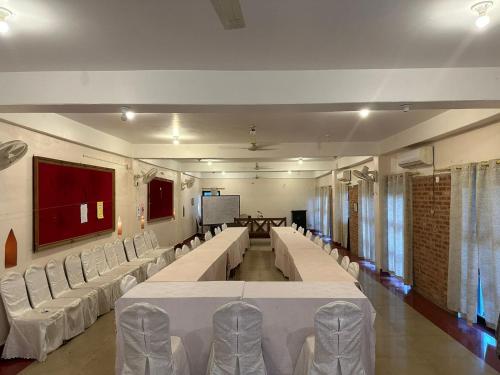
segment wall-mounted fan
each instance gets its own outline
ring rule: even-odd
[[[156,168],[151,168],[148,172],[141,171],[141,174],[138,174],[134,176],[134,179],[137,183],[140,179],[141,180],[143,184],[147,184],[153,180],[156,176],[158,173],[158,169]]]
[[[195,179],[196,178],[192,177],[188,179],[181,183],[181,190],[185,190],[186,188],[190,188],[194,185]]]
[[[211,0],[213,6],[218,16],[220,21],[226,30],[245,28],[245,23],[240,4],[238,0]]]
[[[28,145],[24,142],[17,140],[6,142],[4,143],[0,143],[0,170],[6,169],[22,158],[26,154],[28,150]]]
[[[364,165],[361,171],[357,170],[353,170],[352,172],[356,178],[367,181],[371,181],[376,182],[377,180],[377,171],[370,171],[368,167]]]

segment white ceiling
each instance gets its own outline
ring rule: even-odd
[[[257,142],[267,144],[317,142],[360,142],[379,141],[429,119],[443,112],[439,110],[413,110],[407,113],[400,111],[372,111],[368,119],[360,119],[357,112],[243,112],[221,113],[157,113],[153,114],[143,113],[137,114],[135,120],[128,122],[121,121],[120,114],[84,113],[62,115],[83,124],[136,144],[152,144],[171,143],[174,134],[179,134],[181,143],[192,144],[250,143],[249,126],[254,123],[257,127]]]
[[[0,0],[0,5],[9,7],[15,13],[10,36],[0,40],[0,71],[76,70],[202,69],[225,70],[264,70],[365,68],[454,67],[500,66],[500,3],[491,10],[492,23],[487,31],[477,32],[474,28],[474,15],[469,8],[474,1],[460,0],[368,0],[348,1],[316,0],[312,2],[301,0],[240,0],[247,27],[240,30],[224,31],[208,0],[184,0],[180,1],[94,0],[77,1],[59,0],[44,1],[36,0]]]

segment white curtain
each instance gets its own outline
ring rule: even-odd
[[[374,262],[375,260],[375,236],[374,213],[374,185],[373,181],[360,180],[358,183],[358,248],[359,256]]]
[[[318,200],[320,205],[319,212],[319,228],[323,235],[330,237],[331,235],[331,190],[332,192],[331,186],[322,186],[319,191],[319,198]]]
[[[477,318],[478,293],[478,281],[480,276],[482,289],[484,310],[484,317],[488,326],[495,328],[500,310],[500,233],[500,167],[494,160],[487,164],[472,164],[452,168],[451,175],[450,242],[448,281],[448,308],[464,314],[469,321],[475,322]]]
[[[340,243],[344,247],[348,247],[348,223],[349,213],[348,190],[348,185],[343,183],[337,182],[335,190],[334,226],[334,241]]]
[[[411,189],[411,176],[406,173],[387,177],[387,244],[386,253],[388,271],[393,273],[397,276],[403,278],[404,283],[411,286],[413,282],[413,264],[412,241],[412,212]]]

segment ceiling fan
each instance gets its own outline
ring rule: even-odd
[[[256,138],[257,130],[255,125],[252,125],[249,130],[250,138],[250,146],[248,147],[225,147],[228,148],[239,149],[251,151],[267,151],[278,150],[275,148],[268,148],[274,144],[258,144]]]
[[[253,169],[257,171],[265,169],[271,169],[273,168],[260,166],[258,162],[257,163],[256,161],[255,166]]]
[[[6,169],[22,158],[26,154],[28,150],[28,145],[24,142],[17,140],[6,142],[4,143],[0,143],[0,170]]]
[[[245,27],[245,23],[243,15],[241,10],[241,6],[238,0],[211,0],[212,5],[220,20],[225,30],[238,29]]]
[[[377,180],[377,171],[370,171],[368,167],[364,165],[361,171],[357,170],[353,170],[352,173],[353,173],[355,177],[362,180],[376,182]]]

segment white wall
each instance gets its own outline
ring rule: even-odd
[[[0,277],[6,272],[4,265],[4,245],[11,227],[17,237],[18,251],[17,266],[8,269],[23,272],[29,264],[35,263],[44,265],[51,258],[62,260],[71,253],[78,253],[85,249],[114,240],[117,233],[104,234],[96,238],[79,241],[73,244],[64,245],[34,253],[32,231],[32,156],[42,156],[74,162],[96,165],[115,169],[115,218],[121,217],[124,236],[131,236],[140,230],[140,221],[136,216],[136,206],[143,203],[147,211],[147,192],[146,185],[142,184],[137,188],[134,184],[134,175],[142,170],[147,170],[153,166],[141,162],[75,144],[5,123],[0,122],[0,142],[16,139],[26,142],[30,148],[26,156],[11,167],[0,172],[0,246],[1,252]],[[175,203],[176,219],[156,222],[150,226],[155,230],[162,245],[170,245],[182,241],[195,233],[192,216],[193,210],[186,210],[186,215],[182,218],[182,203],[199,193],[199,182],[190,189],[180,191],[180,173],[159,167],[162,177],[173,179],[175,188]],[[3,309],[0,305],[0,344],[4,342],[7,328]],[[119,165],[87,158],[82,155],[90,156],[112,162]]]
[[[313,224],[313,214],[315,190],[315,179],[262,179],[203,179],[202,182],[203,187],[214,187],[225,188],[221,192],[222,195],[240,195],[240,210],[242,214],[247,214],[253,217],[257,217],[257,210],[261,211],[265,217],[287,217],[287,225],[291,225],[291,210],[307,210],[308,217],[307,220],[308,226]]]

